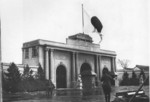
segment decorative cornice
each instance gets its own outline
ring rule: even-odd
[[[64,43],[55,42],[51,41],[43,40],[40,39],[40,40],[31,41],[31,43],[34,42],[39,42],[35,44],[38,44],[38,46],[43,46],[44,48],[44,46],[50,49],[60,50],[65,51],[78,53],[82,52],[81,53],[91,54],[96,55],[94,54],[105,56],[112,56],[110,57],[114,56],[115,58],[116,54],[115,51],[104,50],[102,49],[96,48],[93,46],[92,48],[84,46],[78,46],[72,45],[68,45]],[[30,44],[30,42],[26,42],[29,44]],[[22,47],[25,48],[25,46]]]
[[[84,41],[92,43],[93,41],[91,37],[89,35],[81,33],[79,33],[68,37],[69,39],[78,40]]]

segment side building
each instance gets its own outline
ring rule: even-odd
[[[104,66],[107,66],[108,68],[111,72],[115,72],[116,70],[116,53],[115,51],[111,51],[100,49],[100,45],[92,43],[92,39],[89,35],[80,33],[68,37],[66,40],[66,43],[62,43],[44,40],[40,39],[24,43],[23,46],[22,50],[23,54],[22,58],[23,64],[27,64],[30,66],[36,66],[40,63],[42,67],[45,71],[46,79],[51,79],[54,84],[55,84],[56,88],[71,88],[77,80],[81,72],[88,70],[90,70],[96,73],[97,77],[96,78],[96,82],[99,83],[102,75],[102,70]]]

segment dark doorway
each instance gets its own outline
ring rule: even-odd
[[[85,71],[91,71],[91,68],[89,64],[87,63],[83,63],[80,70],[80,73],[83,73]]]
[[[57,67],[56,74],[56,87],[59,88],[66,88],[67,87],[66,74],[66,68],[62,65],[61,65]]]

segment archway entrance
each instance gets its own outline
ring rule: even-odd
[[[62,65],[61,65],[57,67],[56,74],[56,87],[59,88],[66,88],[67,87],[66,74],[66,68]]]
[[[80,73],[84,73],[82,72],[87,71],[91,72],[91,68],[89,64],[87,63],[83,63],[80,70]]]
[[[95,88],[95,75],[94,75],[90,66],[88,63],[83,63],[80,70],[81,76],[83,87],[83,95],[87,96],[88,95],[92,95],[93,91],[93,88]]]

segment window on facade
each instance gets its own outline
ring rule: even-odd
[[[26,59],[29,58],[29,49],[27,47],[25,50],[25,57]]]
[[[32,57],[37,57],[38,53],[36,45],[35,47],[32,47]]]

